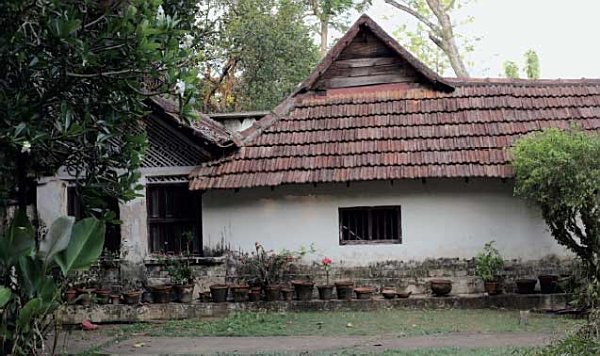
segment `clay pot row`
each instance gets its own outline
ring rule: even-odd
[[[539,279],[540,287],[540,292],[544,294],[551,294],[560,292],[559,280],[559,276],[555,275],[539,275],[538,280],[534,279],[520,279],[515,281],[517,286],[517,292],[520,294],[533,294],[538,281]]]
[[[181,285],[173,286],[168,285],[162,286],[151,287],[149,292],[145,292],[135,290],[123,292],[122,294],[112,294],[110,289],[84,289],[68,290],[64,292],[63,299],[69,304],[77,303],[81,305],[88,306],[94,301],[100,304],[121,304],[121,303],[133,305],[140,304],[141,302],[148,303],[168,303],[172,301],[177,301],[183,303],[190,303],[192,300],[194,285]],[[175,290],[175,298],[172,297],[172,290]]]
[[[278,285],[271,285],[266,287],[262,291],[260,287],[254,288],[244,285],[236,285],[216,284],[210,286],[210,292],[205,292],[200,294],[200,300],[204,302],[209,302],[222,303],[227,301],[231,291],[231,297],[234,302],[257,301],[263,299],[267,301],[276,301],[281,300],[290,301],[293,299],[304,301],[313,299],[314,283],[309,281],[304,281],[296,280],[291,282],[293,289]],[[332,285],[321,285],[317,287],[319,299],[324,300],[329,300],[334,298],[334,288],[337,299],[346,300],[351,300],[355,294],[357,299],[370,299],[375,291],[373,288],[354,288],[353,282],[349,281],[340,281]],[[398,296],[406,298],[411,294],[401,293]]]

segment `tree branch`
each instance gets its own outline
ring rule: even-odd
[[[441,36],[441,30],[439,26],[429,20],[429,19],[410,7],[400,3],[395,0],[383,0],[388,4],[398,9],[411,15],[428,27],[433,31],[436,35]]]

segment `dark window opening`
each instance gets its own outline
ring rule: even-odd
[[[400,206],[381,206],[377,207],[361,207],[339,208],[340,245],[351,244],[388,243],[401,243],[401,210]]]
[[[148,185],[147,190],[147,203],[149,246],[150,253],[172,255],[183,254],[202,255],[201,230],[201,199],[199,194],[189,191],[187,184],[166,184],[162,185]]]
[[[77,221],[86,217],[84,206],[81,196],[78,192],[77,187],[73,186],[69,186],[67,189],[67,215],[75,217]],[[121,226],[117,223],[109,223],[106,224],[106,229],[104,247],[104,252],[106,252],[115,254],[120,252],[121,242]],[[116,221],[120,220],[118,199],[111,197],[107,197],[104,201],[106,204],[106,208],[114,213],[114,220]]]

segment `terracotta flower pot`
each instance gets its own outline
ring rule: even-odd
[[[142,294],[141,298],[141,302],[145,304],[150,304],[154,303],[153,293],[149,291],[144,291]]]
[[[540,283],[540,287],[541,293],[546,294],[550,294],[555,293],[559,290],[558,286],[559,276],[555,275],[539,275],[538,278]]]
[[[109,297],[111,293],[111,289],[96,289],[94,293],[96,297],[98,304],[102,304],[102,305],[110,303],[109,302]]]
[[[487,294],[491,296],[496,295],[498,295],[502,293],[502,283],[499,281],[484,281],[484,288]]]
[[[270,285],[265,287],[265,300],[268,301],[276,301],[280,299],[281,287],[280,285]]]
[[[68,290],[63,293],[63,300],[67,303],[71,305],[77,296],[77,291],[75,290]]]
[[[260,301],[261,298],[261,294],[260,290],[251,290],[248,294],[248,300],[252,302],[256,302]]]
[[[123,299],[125,303],[126,304],[131,305],[135,305],[140,303],[140,299],[142,292],[140,291],[128,291],[123,293]]]
[[[92,288],[81,288],[77,290],[78,294],[78,303],[83,306],[87,306],[91,305],[92,297],[92,293],[96,290]]]
[[[374,294],[374,288],[363,287],[359,288],[353,289],[356,294],[357,299],[371,299],[373,292]]]
[[[178,285],[174,286],[175,291],[177,299],[178,302],[183,303],[191,303],[192,301],[194,288],[194,284],[189,284],[187,285]]]
[[[452,283],[450,280],[442,279],[435,279],[430,281],[430,287],[434,296],[445,296],[449,294],[452,289]]]
[[[154,303],[159,304],[165,304],[170,302],[171,300],[171,296],[172,286],[170,285],[161,285],[159,286],[153,286],[151,289]]]
[[[317,287],[319,295],[319,299],[324,300],[329,300],[333,298],[333,292],[334,286],[332,285],[322,285]]]
[[[535,287],[537,283],[537,279],[518,279],[520,280],[516,280],[517,290],[518,294],[533,294],[535,290]]]
[[[244,302],[248,299],[248,295],[250,291],[250,286],[239,285],[237,286],[231,286],[231,291],[233,298],[234,302]]]
[[[351,281],[337,281],[336,283],[335,281],[336,292],[337,298],[343,300],[351,300],[352,298],[353,289],[354,283]]]
[[[409,298],[412,293],[412,291],[408,291],[410,292],[401,292],[397,293],[398,297],[404,299]]]
[[[229,287],[225,284],[214,284],[209,287],[211,292],[211,295],[213,302],[217,303],[221,303],[226,302],[228,294]]]
[[[397,294],[398,294],[395,290],[387,289],[388,290],[383,290],[381,293],[385,299],[392,299],[396,298]]]
[[[290,282],[294,288],[296,295],[296,299],[305,301],[307,300],[311,300],[313,296],[314,283],[309,281],[305,281],[298,280]]]
[[[110,295],[110,300],[113,305],[121,304],[121,296],[119,295]]]
[[[294,290],[289,288],[282,288],[281,291],[282,299],[286,301],[292,301],[294,294]]]

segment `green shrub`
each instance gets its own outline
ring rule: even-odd
[[[476,255],[474,259],[475,267],[475,271],[476,275],[483,279],[484,281],[488,282],[493,281],[497,279],[497,275],[501,272],[504,266],[504,262],[502,257],[497,249],[493,245],[495,241],[490,241],[484,245],[483,250]]]

